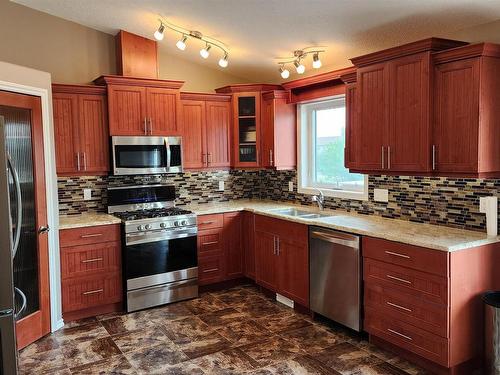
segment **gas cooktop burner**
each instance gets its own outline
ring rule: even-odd
[[[121,219],[126,221],[146,219],[147,218],[159,218],[172,216],[185,215],[193,213],[190,211],[175,207],[171,207],[169,208],[146,209],[135,211],[117,212],[113,213]]]

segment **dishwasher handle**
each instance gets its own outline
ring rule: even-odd
[[[311,231],[310,236],[311,238],[318,239],[324,241],[349,247],[359,249],[359,237],[351,235],[341,233],[321,231]]]

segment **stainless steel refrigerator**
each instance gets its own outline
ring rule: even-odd
[[[14,290],[13,261],[19,243],[22,217],[21,192],[18,176],[9,154],[7,154],[4,118],[0,115],[0,350],[0,375],[9,375],[17,373],[17,355],[15,329],[15,301]],[[14,217],[15,223],[13,223],[11,212],[16,212]]]

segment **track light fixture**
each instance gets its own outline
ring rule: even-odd
[[[201,32],[197,31],[188,30],[179,26],[177,26],[162,19],[159,19],[160,24],[158,28],[154,33],[154,38],[160,41],[163,40],[165,29],[167,28],[176,32],[182,35],[181,39],[177,41],[176,45],[178,49],[183,51],[185,50],[188,39],[197,39],[205,43],[205,45],[200,51],[200,56],[206,60],[210,55],[210,50],[214,47],[218,48],[223,54],[218,63],[220,67],[224,68],[228,66],[228,58],[229,52],[227,46],[219,40],[203,35]]]
[[[293,51],[293,56],[289,57],[282,57],[276,58],[280,67],[279,71],[283,79],[287,79],[290,73],[286,67],[287,64],[293,64],[297,73],[302,75],[305,71],[305,67],[302,61],[310,54],[312,54],[313,60],[312,64],[313,68],[317,69],[321,67],[322,65],[319,55],[320,53],[325,52],[324,47],[308,47],[299,50]]]

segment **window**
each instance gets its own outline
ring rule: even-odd
[[[309,194],[316,194],[316,189],[321,189],[326,196],[364,200],[368,199],[367,176],[350,172],[344,165],[345,132],[346,128],[345,117],[346,119],[345,96],[340,96],[326,101],[303,104],[298,107],[299,127],[298,148],[299,152],[298,175],[298,192]]]

